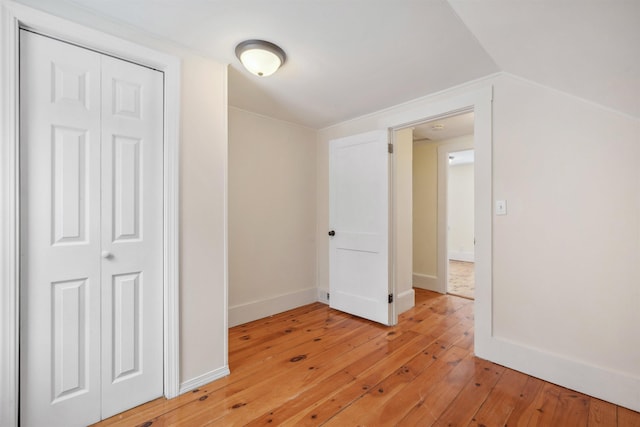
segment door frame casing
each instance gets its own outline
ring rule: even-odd
[[[0,51],[0,416],[0,425],[16,426],[18,422],[19,406],[19,366],[20,282],[19,271],[20,255],[19,126],[19,29],[24,28],[109,55],[162,71],[164,75],[163,172],[163,244],[163,305],[163,346],[164,396],[170,398],[179,395],[179,165],[180,60],[175,57],[83,26],[10,1],[3,1],[0,7],[1,38]]]
[[[418,124],[464,113],[474,111],[474,139],[475,161],[474,176],[475,186],[474,215],[476,244],[475,249],[475,276],[476,284],[474,306],[475,317],[474,324],[474,351],[476,356],[487,358],[493,343],[492,316],[492,203],[493,196],[492,181],[493,176],[492,167],[492,121],[493,85],[486,86],[425,104],[420,104],[401,112],[387,116],[380,121],[379,125],[394,131],[414,126]],[[390,176],[395,176],[396,170],[394,165]],[[392,258],[394,265],[396,254],[393,250]]]

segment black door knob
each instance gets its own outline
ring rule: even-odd
[[[336,231],[332,230],[328,232],[328,235],[333,237],[334,235],[335,237],[335,232]]]

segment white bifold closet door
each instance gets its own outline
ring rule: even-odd
[[[23,426],[77,426],[90,424],[163,395],[163,76],[160,72],[23,30],[20,36],[20,70],[21,326],[20,419]]]

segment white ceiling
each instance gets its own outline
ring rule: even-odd
[[[445,140],[466,135],[470,135],[474,133],[474,113],[471,112],[441,119],[431,121],[417,125],[413,129],[413,138],[414,142],[423,141],[429,142]]]
[[[449,3],[488,53],[502,70],[601,104],[635,117],[640,117],[640,0],[485,0],[481,1],[461,0],[450,0]]]
[[[587,99],[640,118],[640,1],[634,0],[311,0],[18,0],[24,3],[76,21],[81,15],[70,10],[77,6],[91,13],[186,47],[219,61],[229,63],[229,105],[315,128],[320,128],[432,93],[500,71],[506,71]],[[241,40],[262,38],[280,45],[287,52],[288,62],[273,76],[261,79],[246,72],[235,57],[234,48]]]

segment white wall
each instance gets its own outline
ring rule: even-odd
[[[316,301],[317,293],[315,284],[316,266],[315,218],[316,210],[316,131],[311,129],[230,107],[229,114],[229,320],[231,326],[260,318]]]
[[[474,167],[473,163],[466,164],[450,165],[448,169],[448,189],[447,193],[448,197],[448,207],[447,211],[448,217],[448,255],[449,259],[471,262],[474,262]]]
[[[413,283],[415,287],[434,290],[436,286],[438,261],[437,253],[438,247],[437,243],[438,225],[437,217],[438,211],[438,154],[437,150],[438,144],[434,142],[418,142],[414,144],[413,157],[413,256]]]
[[[226,312],[227,290],[227,243],[226,239],[227,185],[227,125],[226,66],[197,56],[182,55],[181,187],[180,228],[181,235],[180,258],[180,288],[181,380],[183,391],[216,378],[225,373],[228,364],[227,353],[227,319]]]
[[[619,403],[640,410],[640,330],[636,327],[640,322],[640,122],[563,94],[513,78],[503,77],[496,82],[494,105],[494,198],[508,200],[508,215],[494,217],[494,334],[507,341],[557,355],[594,369],[581,371],[589,376],[582,379],[567,378],[575,388],[589,382],[597,371],[607,379],[591,386],[602,394],[607,387],[617,387]],[[558,375],[551,366],[537,371],[541,375]]]
[[[489,319],[478,318],[477,322],[493,324],[493,333],[481,347],[484,357],[542,378],[636,410],[640,409],[640,323],[640,170],[640,121],[545,87],[505,74],[481,81],[321,130],[318,142],[318,230],[326,229],[328,208],[326,195],[327,141],[333,138],[384,127],[419,110],[429,111],[431,106],[489,84],[493,84],[493,174],[492,183],[494,198],[508,200],[508,216],[493,217],[492,235],[493,257],[493,281],[484,285],[492,289],[478,289],[494,297],[488,310],[477,310]],[[318,287],[325,288],[328,268],[326,249],[320,240],[318,254]]]

